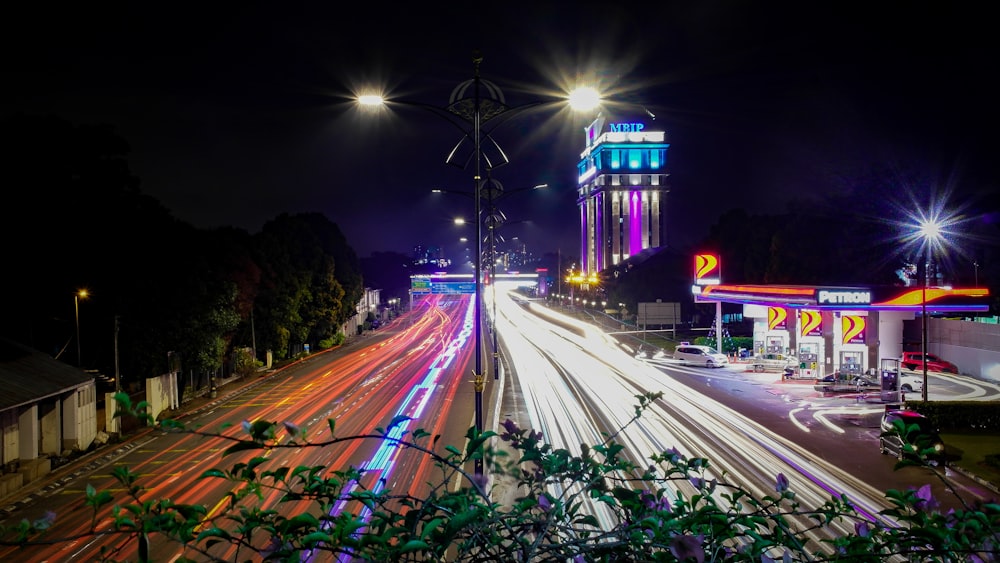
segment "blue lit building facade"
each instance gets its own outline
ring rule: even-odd
[[[655,130],[652,117],[615,122],[602,115],[586,128],[586,146],[578,166],[578,202],[581,230],[581,271],[588,276],[613,266],[646,249],[660,247],[664,242],[664,204],[669,188],[667,162],[668,145],[664,130]]]

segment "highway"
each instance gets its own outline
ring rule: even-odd
[[[199,477],[212,468],[226,468],[260,455],[267,459],[261,469],[324,465],[332,469],[365,468],[363,482],[355,485],[375,490],[387,489],[424,498],[429,491],[428,482],[442,482],[441,473],[423,453],[396,448],[373,432],[401,415],[413,418],[394,427],[390,435],[399,436],[419,428],[441,436],[439,450],[445,445],[463,446],[465,432],[473,423],[473,389],[470,383],[473,324],[471,301],[468,296],[450,297],[431,296],[416,303],[415,308],[378,337],[338,354],[317,354],[306,361],[249,385],[247,390],[182,419],[189,428],[230,438],[248,438],[244,425],[260,419],[282,423],[279,439],[290,439],[286,428],[296,428],[313,443],[354,435],[372,435],[369,439],[311,448],[287,448],[241,452],[222,458],[222,452],[232,441],[188,433],[153,432],[144,436],[113,463],[115,467],[128,466],[139,475],[138,484],[148,488],[138,500],[170,499],[177,503],[195,503],[209,506],[209,520],[215,520],[226,509],[230,494],[241,492],[227,480]],[[10,525],[23,518],[35,521],[49,511],[56,513],[56,525],[48,545],[0,550],[0,561],[66,562],[96,560],[105,555],[120,560],[137,560],[139,543],[118,532],[90,535],[92,510],[83,504],[87,486],[114,493],[120,503],[130,502],[125,492],[109,475],[111,466],[100,466],[55,489],[3,523]],[[166,541],[154,534],[149,537],[149,552],[159,561],[170,561],[183,557],[205,561],[206,555]],[[241,502],[265,509],[277,507],[282,513],[316,510],[306,503],[278,503],[280,491],[265,489],[259,502],[250,497]],[[256,559],[252,551],[224,545],[208,551],[211,557],[226,561]],[[107,531],[111,522],[110,508],[104,508],[93,522],[97,530]],[[257,549],[266,547],[266,536],[260,533],[252,542]],[[335,421],[334,433],[327,420]]]
[[[438,451],[446,445],[462,447],[474,417],[472,384],[473,336],[472,306],[468,296],[429,296],[388,327],[332,353],[320,353],[276,373],[250,381],[240,393],[221,398],[182,418],[186,425],[208,435],[151,431],[128,443],[110,465],[92,464],[4,521],[9,526],[22,518],[36,520],[52,510],[57,517],[50,544],[20,550],[0,548],[0,561],[90,561],[104,556],[135,561],[140,551],[137,542],[120,533],[89,534],[89,529],[109,530],[110,509],[103,509],[92,524],[92,511],[83,503],[87,487],[114,492],[119,502],[128,502],[126,494],[109,475],[112,467],[131,467],[145,488],[140,500],[165,499],[208,506],[212,520],[222,515],[229,497],[241,489],[222,479],[199,479],[206,471],[264,455],[266,468],[312,466],[365,468],[364,478],[353,486],[424,496],[432,483],[460,484],[457,475],[443,476],[422,453],[397,449],[373,431],[401,415],[413,418],[392,428],[394,437],[421,428],[440,437]],[[916,468],[892,472],[893,459],[879,455],[870,420],[884,407],[838,397],[824,397],[807,388],[775,385],[767,375],[681,366],[662,358],[640,359],[601,330],[497,288],[497,322],[505,369],[499,381],[488,380],[490,398],[500,386],[517,395],[518,406],[485,404],[487,429],[512,412],[520,427],[540,430],[548,442],[580,454],[581,446],[602,443],[612,434],[636,463],[647,464],[649,454],[673,450],[688,458],[705,457],[710,463],[703,482],[673,481],[673,495],[691,496],[712,480],[738,485],[759,497],[774,494],[778,474],[785,475],[803,507],[819,507],[833,495],[845,494],[864,516],[873,520],[886,505],[884,490],[934,482],[930,469]],[[284,448],[220,456],[232,438],[247,437],[245,426],[261,419],[285,423],[278,438],[292,439],[287,429],[297,429],[311,444],[354,435],[370,435],[365,439],[309,448]],[[253,553],[223,545],[203,554],[151,535],[149,549],[157,560],[253,559]],[[959,379],[931,379],[931,394],[990,399],[1000,392]],[[255,505],[288,514],[316,510],[311,504],[278,503],[279,491],[265,491]],[[948,470],[962,495],[972,501],[996,495]],[[638,394],[660,391],[665,395],[631,425]],[[615,514],[592,504],[591,510],[602,526],[613,526]],[[935,482],[935,493],[942,499],[948,494],[943,485]],[[841,534],[854,532],[848,521],[837,529]],[[254,538],[254,548],[263,549],[267,538]],[[571,490],[553,490],[556,495],[574,494]]]

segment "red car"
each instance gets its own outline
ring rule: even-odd
[[[956,365],[933,354],[927,353],[926,358],[927,370],[933,371],[957,374],[958,370]],[[924,366],[923,356],[921,352],[903,352],[900,364],[906,369],[913,371],[922,371]]]

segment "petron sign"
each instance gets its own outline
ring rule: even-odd
[[[706,254],[699,254],[695,256],[694,272],[695,286],[716,285],[721,283],[720,264],[720,260],[718,255],[705,253]]]
[[[817,289],[816,296],[817,305],[870,305],[872,302],[872,292],[867,289]]]

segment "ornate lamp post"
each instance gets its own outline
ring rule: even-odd
[[[499,361],[498,338],[496,327],[496,273],[498,229],[507,222],[507,217],[496,205],[498,201],[513,194],[521,192],[547,188],[548,184],[538,184],[532,187],[515,189],[505,192],[502,183],[492,178],[487,177],[479,194],[487,199],[487,208],[488,212],[485,220],[488,230],[488,234],[485,238],[489,246],[489,252],[488,256],[490,280],[492,292],[492,308],[490,328],[492,339],[493,373],[495,379],[499,379]]]
[[[448,106],[442,108],[426,104],[400,101],[387,102],[380,94],[359,95],[358,102],[364,106],[381,106],[394,103],[422,108],[448,121],[462,132],[462,137],[444,161],[465,170],[473,160],[473,194],[476,229],[474,301],[475,363],[472,382],[475,390],[475,428],[478,435],[483,431],[482,395],[485,385],[482,363],[482,275],[483,234],[482,230],[483,166],[487,172],[510,161],[491,134],[493,130],[511,117],[527,109],[545,104],[552,101],[538,101],[515,107],[508,106],[503,93],[495,84],[480,77],[481,55],[477,52],[473,55],[474,77],[458,85],[452,92]],[[601,102],[595,90],[583,87],[569,95],[570,105],[575,108],[592,109]],[[459,154],[468,141],[472,146],[472,154],[462,159]],[[475,474],[480,475],[483,471],[483,459],[475,459]],[[484,151],[485,143],[490,151]]]

